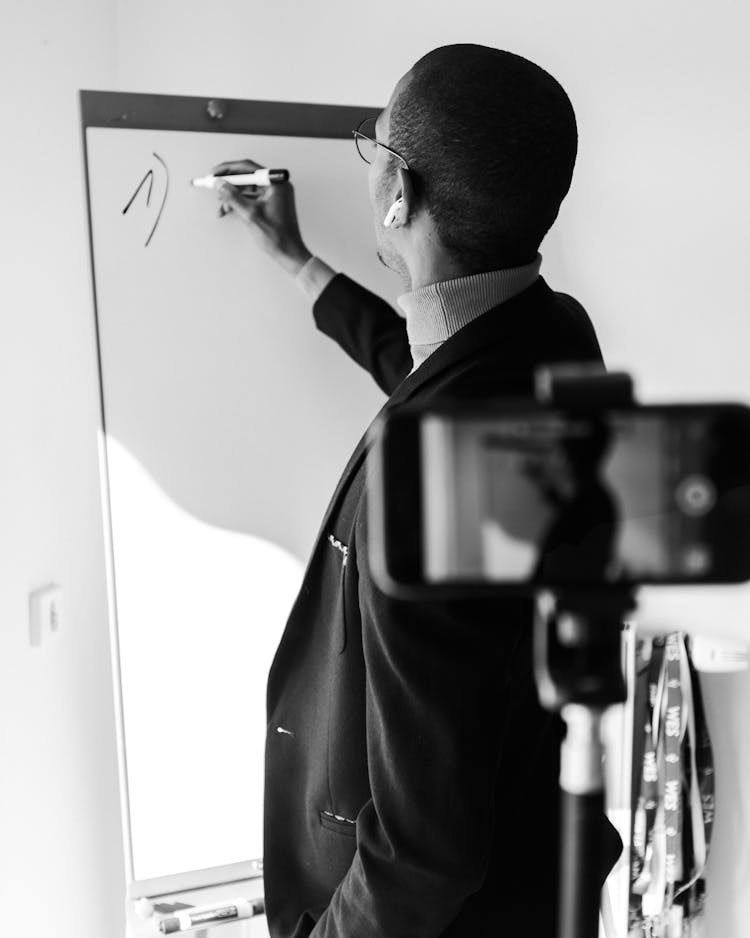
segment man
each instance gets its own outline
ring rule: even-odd
[[[274,938],[414,938],[553,935],[557,899],[559,720],[539,709],[532,672],[530,600],[401,603],[384,596],[372,581],[367,554],[365,442],[354,452],[330,503],[269,677],[265,812],[265,886],[269,927]],[[360,154],[370,162],[369,183],[379,258],[402,277],[407,291],[399,300],[406,321],[384,302],[312,256],[299,233],[291,185],[270,187],[259,196],[221,187],[222,210],[239,214],[259,245],[273,255],[311,297],[316,324],[369,372],[390,397],[387,406],[448,395],[531,394],[535,366],[551,361],[601,361],[592,325],[576,300],[552,292],[540,277],[538,247],[570,185],[577,144],[575,118],[565,91],[546,72],[519,56],[479,46],[457,44],[432,51],[400,80],[374,127],[357,138]],[[219,166],[216,172],[251,171],[257,164],[246,161]]]

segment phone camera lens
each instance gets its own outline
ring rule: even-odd
[[[690,576],[699,576],[707,574],[710,570],[712,565],[712,558],[710,549],[706,546],[701,544],[695,544],[687,547],[682,554],[681,559],[681,567],[683,574]]]
[[[684,479],[676,489],[676,501],[681,511],[692,517],[700,517],[711,511],[716,502],[716,490],[710,479],[701,475],[693,475]]]

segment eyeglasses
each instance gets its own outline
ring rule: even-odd
[[[405,159],[393,150],[375,139],[375,128],[376,118],[368,117],[361,122],[357,129],[352,132],[357,150],[362,160],[369,164],[374,162],[378,147],[382,148],[402,163],[405,170],[410,170]]]

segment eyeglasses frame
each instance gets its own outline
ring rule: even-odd
[[[410,171],[410,167],[405,159],[393,149],[361,132],[359,128],[363,126],[365,122],[374,118],[366,117],[360,123],[357,129],[352,131],[358,155],[368,165],[372,164],[362,154],[358,146],[356,146],[357,138],[361,138],[366,140],[383,149],[401,162],[405,170]]]

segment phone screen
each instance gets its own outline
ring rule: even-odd
[[[410,453],[419,482],[411,489],[420,504],[409,507],[403,495],[389,518],[389,543],[400,545],[399,569],[410,571],[406,578],[430,584],[465,582],[548,585],[707,582],[736,582],[750,577],[750,411],[737,405],[696,405],[609,411],[595,417],[540,410],[500,415],[411,414],[416,447],[395,447],[389,460],[402,463],[385,476],[404,479],[410,474],[402,453]],[[414,557],[404,558],[404,544],[413,544]],[[410,536],[406,529],[416,523],[420,536]]]

